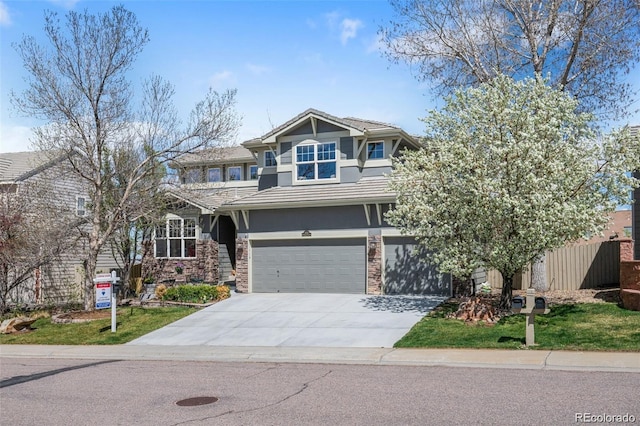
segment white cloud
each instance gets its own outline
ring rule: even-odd
[[[347,43],[349,39],[356,37],[358,30],[364,26],[363,22],[358,19],[353,19],[345,18],[340,22],[341,33],[340,38],[343,45]]]
[[[246,66],[249,71],[254,75],[258,76],[266,73],[270,71],[270,68],[262,65],[253,64],[251,63],[247,63]]]
[[[29,139],[32,137],[32,128],[25,126],[12,126],[8,127],[4,126],[0,129],[0,152],[16,152],[29,151],[33,150]]]
[[[227,70],[226,70],[213,74],[209,79],[209,85],[213,88],[219,88],[222,86],[226,87],[236,82],[236,78],[232,72]]]
[[[0,1],[0,26],[10,26],[12,22],[11,23],[11,18],[9,12],[9,11],[6,5],[3,1]]]

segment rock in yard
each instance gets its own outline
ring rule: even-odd
[[[24,330],[31,330],[31,324],[38,319],[33,318],[23,317],[17,317],[5,320],[4,320],[0,326],[0,334],[9,334]]]

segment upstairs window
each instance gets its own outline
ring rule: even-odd
[[[336,178],[336,142],[330,142],[328,143],[321,143],[310,145],[300,145],[296,146],[296,180],[301,181],[331,179]]]
[[[221,180],[221,173],[220,168],[209,168],[208,170],[207,181],[210,182],[220,182]]]
[[[254,165],[250,166],[250,179],[253,180],[257,180],[258,178],[258,167],[257,165]]]
[[[384,142],[379,141],[377,142],[367,142],[367,159],[384,159]]]
[[[233,167],[228,167],[227,171],[228,177],[228,181],[238,181],[242,180],[241,166],[231,166]]]
[[[269,150],[266,150],[264,154],[264,161],[265,167],[273,167],[277,166],[276,159],[276,157],[273,151]]]
[[[79,197],[76,197],[76,215],[82,217],[86,216],[86,198],[81,196],[77,196]]]
[[[196,257],[196,220],[192,218],[170,218],[164,224],[156,226],[155,231],[155,257],[160,258],[187,258]]]
[[[185,171],[184,178],[184,183],[187,184],[194,183],[198,183],[202,182],[202,171],[199,169],[190,169]]]

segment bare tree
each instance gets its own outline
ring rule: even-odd
[[[98,254],[117,230],[143,216],[145,208],[136,208],[137,202],[148,194],[150,176],[182,154],[229,141],[235,134],[239,121],[234,109],[236,91],[228,91],[220,94],[211,90],[194,108],[187,123],[183,126],[172,103],[174,87],[157,76],[152,76],[143,84],[141,94],[135,95],[132,84],[125,77],[149,39],[147,31],[140,26],[135,15],[121,6],[115,6],[109,12],[95,15],[70,11],[66,16],[65,27],[61,28],[57,15],[51,11],[45,14],[45,33],[49,42],[47,46],[40,45],[34,37],[27,36],[15,46],[28,73],[28,88],[20,95],[12,94],[12,101],[19,112],[47,120],[49,124],[35,130],[36,145],[43,150],[65,153],[69,171],[84,180],[88,188],[90,203],[90,229],[88,233],[89,250],[85,275],[84,304],[86,310],[93,307],[92,279],[95,273]],[[123,149],[132,150],[140,161],[119,177],[121,161],[118,155]],[[118,187],[118,197],[113,197],[108,191]]]
[[[625,77],[640,59],[640,2],[636,0],[390,0],[397,15],[388,27],[380,29],[388,57],[395,62],[403,61],[417,67],[418,77],[433,84],[436,94],[450,94],[455,88],[471,86],[490,81],[499,73],[517,78],[538,75],[548,78],[553,86],[567,91],[580,100],[584,111],[606,113],[608,118],[623,114],[633,99],[632,87]]]
[[[42,181],[36,182],[24,182],[0,186],[0,314],[7,310],[12,293],[22,293],[30,295],[37,292],[35,274],[61,260],[61,256],[73,249],[80,236],[77,229],[81,222],[68,207],[55,199],[60,195],[51,190],[51,186]],[[37,294],[32,298],[37,301]]]

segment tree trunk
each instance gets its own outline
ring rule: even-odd
[[[548,285],[546,277],[546,257],[544,253],[535,258],[532,263],[531,280],[531,287],[539,292],[543,292],[548,290]]]
[[[503,285],[501,295],[500,303],[499,307],[503,310],[510,310],[511,308],[512,295],[513,279],[514,275],[508,276],[503,276]]]
[[[85,265],[85,275],[84,298],[84,310],[88,311],[90,310],[94,310],[95,306],[95,295],[94,284],[93,279],[95,278],[97,263],[97,252],[94,252],[94,250],[90,249],[88,255]]]

